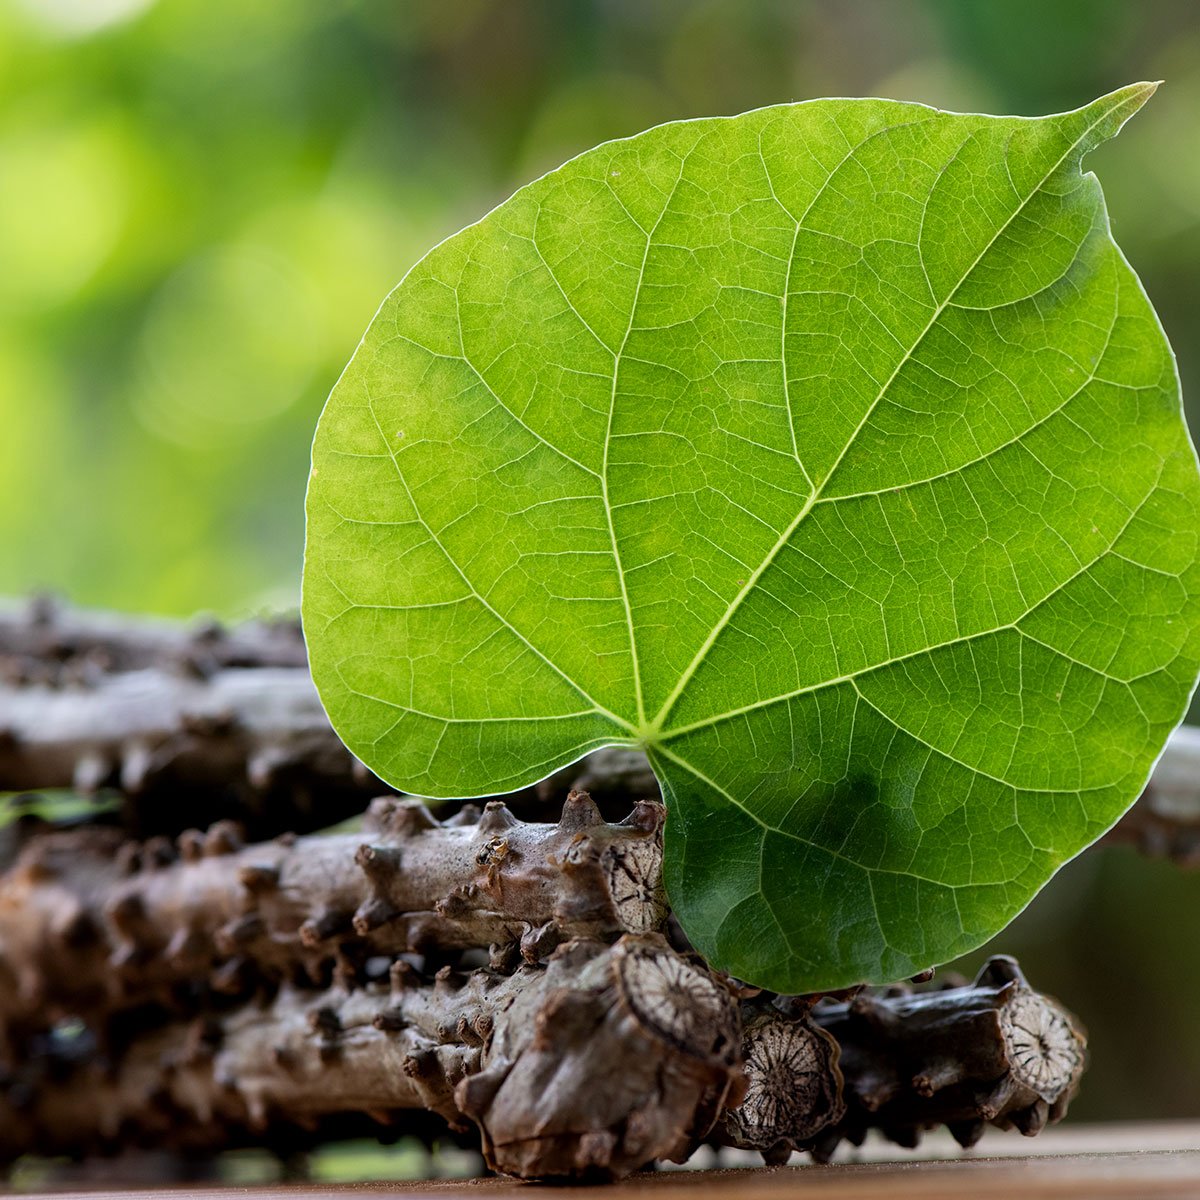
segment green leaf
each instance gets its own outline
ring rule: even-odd
[[[1137,279],[1112,240],[1099,184],[1079,163],[1145,102],[1154,86],[1139,83],[1068,114],[1036,119],[957,115],[885,100],[824,100],[666,126],[583,153],[428,253],[386,301],[330,399],[317,432],[309,494],[304,613],[315,679],[334,724],[353,751],[401,790],[458,798],[519,788],[605,744],[645,746],[667,797],[667,889],[686,932],[715,965],[787,993],[902,977],[978,945],[1011,920],[1062,863],[1100,835],[1136,797],[1192,689],[1200,659],[1197,467],[1183,422],[1172,353]]]

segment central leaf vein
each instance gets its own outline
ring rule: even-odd
[[[717,639],[766,571],[809,514],[866,425],[899,376],[951,303],[954,297],[999,238],[1079,146],[1085,142],[1107,114],[1101,114],[1078,135],[990,237],[937,306],[907,350],[877,392],[830,467],[797,513],[731,601],[677,681],[650,725],[649,732],[652,738],[662,737],[666,720]],[[852,155],[842,160],[842,166],[851,159]]]

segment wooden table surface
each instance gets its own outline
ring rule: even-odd
[[[55,1200],[147,1200],[151,1197],[188,1200],[350,1200],[376,1196],[428,1197],[432,1200],[497,1200],[522,1194],[526,1200],[559,1200],[563,1197],[622,1200],[778,1200],[796,1196],[806,1200],[938,1200],[961,1197],[971,1200],[1032,1200],[1066,1198],[1150,1200],[1157,1197],[1183,1197],[1200,1200],[1200,1122],[1143,1125],[1083,1126],[1047,1132],[1033,1141],[995,1134],[976,1152],[954,1155],[943,1141],[932,1137],[918,1155],[869,1144],[859,1160],[822,1167],[802,1163],[781,1167],[729,1167],[667,1170],[643,1174],[614,1186],[583,1188],[529,1185],[494,1178],[335,1185],[283,1185],[264,1187],[178,1187],[123,1191],[57,1192]]]

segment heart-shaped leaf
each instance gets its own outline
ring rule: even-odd
[[[669,125],[591,150],[529,186],[422,259],[385,303],[327,405],[314,445],[303,606],[314,676],[335,726],[353,751],[399,789],[461,798],[519,788],[605,744],[646,748],[668,800],[667,889],[684,929],[716,966],[788,993],[900,977],[978,945],[1016,914],[1060,865],[1103,832],[1134,799],[1190,694],[1200,657],[1197,468],[1183,423],[1172,353],[1137,279],[1111,239],[1100,187],[1079,161],[1141,106],[1154,88],[1136,84],[1069,114],[1037,119],[955,115],[884,100],[826,100]]]

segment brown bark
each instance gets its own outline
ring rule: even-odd
[[[99,674],[159,667],[205,677],[225,668],[307,667],[306,647],[298,618],[275,617],[227,626],[212,620],[186,622],[71,607],[51,596],[35,596],[22,602],[0,602],[0,676],[10,681],[61,683],[84,680]]]
[[[824,1160],[843,1138],[859,1144],[870,1127],[909,1147],[925,1128],[944,1123],[964,1145],[973,1144],[987,1123],[1032,1134],[1063,1115],[1084,1069],[1084,1038],[1073,1018],[1056,1002],[1031,990],[1012,959],[991,959],[973,986],[911,993],[896,989],[860,993],[847,1003],[757,996],[736,1006],[730,985],[669,947],[659,935],[626,935],[613,947],[583,940],[562,945],[545,967],[526,964],[510,975],[484,967],[464,976],[446,967],[431,983],[398,959],[386,985],[321,991],[285,987],[268,1003],[245,1002],[231,1012],[143,1031],[131,1023],[109,1040],[110,1067],[77,1035],[49,1071],[34,1057],[0,1093],[0,1155],[114,1152],[138,1144],[193,1152],[252,1142],[287,1149],[305,1129],[310,1143],[348,1132],[361,1133],[367,1119],[393,1131],[429,1130],[414,1114],[430,1112],[461,1132],[473,1120],[491,1166],[525,1178],[623,1174],[656,1157],[685,1158],[702,1139],[758,1150],[771,1162],[803,1149]]]
[[[723,1130],[733,1144],[762,1150],[771,1161],[797,1149],[809,1150],[818,1160],[827,1160],[843,1138],[859,1145],[872,1127],[902,1146],[916,1146],[924,1129],[944,1124],[964,1147],[975,1144],[988,1123],[1032,1135],[1064,1115],[1085,1067],[1086,1038],[1076,1019],[1058,1002],[1031,989],[1014,959],[999,955],[989,960],[971,986],[913,992],[903,988],[861,992],[850,1001],[778,1006],[755,1002],[756,1015],[745,1023],[752,1036],[745,1048],[750,1085],[744,1110],[724,1117]]]
[[[330,726],[305,666],[222,666],[207,674],[154,664],[120,672],[96,671],[73,681],[5,678],[3,653],[0,648],[0,792],[27,792],[68,788],[86,795],[113,788],[121,795],[121,822],[136,835],[176,834],[191,825],[208,824],[218,812],[237,819],[256,840],[288,830],[312,831],[358,815],[373,796],[390,790],[348,752]],[[507,799],[522,815],[536,815],[560,803],[571,788],[591,789],[608,815],[627,809],[635,800],[659,796],[658,785],[643,754],[613,747],[602,751]]]
[[[205,676],[155,666],[115,673],[102,672],[82,683],[0,683],[0,792],[68,788],[87,794],[111,787],[123,793],[126,824],[138,832],[178,832],[189,823],[208,823],[218,811],[236,815],[256,836],[277,833],[286,828],[316,829],[358,813],[371,796],[387,789],[344,748],[329,725],[305,667],[221,668]]]
[[[90,828],[44,835],[27,846],[15,867],[0,878],[0,1029],[8,1025],[12,1041],[30,1022],[166,999],[175,986],[204,979],[221,992],[295,977],[326,981],[335,965],[348,969],[374,955],[492,947],[496,961],[536,961],[570,938],[607,939],[662,929],[667,915],[661,875],[663,809],[657,802],[641,802],[621,824],[605,823],[586,793],[572,793],[557,824],[521,822],[499,801],[439,823],[419,801],[386,796],[373,802],[361,832],[292,838],[244,847],[228,822],[172,842],[123,843],[117,830]]]
[[[209,823],[216,812],[239,819],[257,839],[290,829],[313,830],[359,814],[370,798],[388,789],[348,753],[330,726],[308,675],[305,648],[298,620],[251,621],[226,628],[208,621],[199,625],[69,608],[44,598],[0,607],[0,793],[72,788],[87,795],[105,788],[117,788],[125,798],[125,825],[138,835],[179,832],[189,825]],[[603,751],[509,800],[522,814],[562,800],[573,787],[588,789],[608,812],[610,800],[624,811],[636,800],[658,796],[657,784],[643,755],[618,749]]]
[[[286,988],[266,1008],[248,1004],[232,1014],[184,1026],[172,1025],[134,1039],[111,1070],[87,1060],[13,1101],[13,1086],[0,1101],[0,1156],[108,1151],[141,1140],[185,1148],[218,1147],[249,1130],[263,1137],[278,1126],[310,1126],[340,1114],[369,1113],[384,1125],[403,1119],[406,1110],[431,1110],[454,1127],[477,1124],[489,1166],[523,1178],[620,1177],[657,1158],[684,1157],[709,1131],[724,1106],[740,1098],[738,1010],[731,991],[702,967],[672,951],[660,935],[626,935],[614,947],[588,941],[564,944],[544,966],[523,966],[510,976],[482,968],[461,979],[446,970],[433,984],[418,981],[401,965],[392,970],[392,987],[316,993]]]

